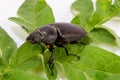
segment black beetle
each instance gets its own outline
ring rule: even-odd
[[[45,43],[48,49],[50,50],[51,54],[50,58],[48,62],[50,64],[53,62],[54,58],[54,51],[53,44],[54,44],[59,47],[63,47],[65,50],[68,57],[68,54],[69,56],[68,51],[64,44],[71,43],[69,44],[73,43],[77,43],[77,41],[86,36],[86,31],[80,27],[73,24],[67,23],[55,23],[51,24],[41,27],[37,29],[28,36],[26,40],[33,44],[36,43],[41,43],[41,42]],[[72,55],[74,55],[73,53]]]

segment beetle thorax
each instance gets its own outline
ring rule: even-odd
[[[45,43],[50,43],[50,44],[55,42],[55,41],[57,38],[57,31],[55,27],[47,26],[45,27],[41,27],[40,30],[43,34],[44,36],[43,40],[41,41]]]

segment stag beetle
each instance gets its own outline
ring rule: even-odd
[[[36,43],[45,43],[47,48],[48,48],[51,53],[51,55],[48,62],[49,64],[53,64],[52,63],[54,59],[54,49],[53,44],[57,46],[58,47],[62,47],[64,48],[67,55],[68,56],[69,56],[67,48],[66,49],[65,44],[77,43],[77,41],[86,36],[86,31],[80,27],[73,24],[67,23],[52,23],[54,24],[49,24],[45,26],[43,26],[39,28],[34,31],[28,36],[26,40],[33,44]]]

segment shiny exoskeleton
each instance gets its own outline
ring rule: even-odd
[[[41,42],[46,44],[47,48],[50,50],[51,54],[50,58],[48,62],[50,64],[53,62],[54,58],[54,49],[53,45],[55,45],[59,47],[63,47],[65,49],[67,56],[69,55],[68,52],[67,47],[66,49],[65,44],[72,43],[77,43],[77,41],[86,36],[86,34],[85,30],[80,27],[73,24],[67,23],[54,23],[52,24],[48,24],[50,25],[43,26],[37,29],[33,32],[27,37],[27,41],[28,41],[33,44],[36,43],[41,43]]]

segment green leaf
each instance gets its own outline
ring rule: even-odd
[[[74,11],[78,13],[79,14],[85,14],[84,16],[84,18],[87,13],[88,18],[94,10],[93,8],[93,4],[91,0],[76,0],[71,6],[72,11]],[[86,6],[87,4],[87,8]]]
[[[95,26],[97,27],[95,28],[91,31],[90,32],[88,35],[90,36],[88,37],[91,37],[93,41],[93,43],[97,43],[95,42],[99,43],[104,44],[109,44],[117,46],[119,46],[119,37],[114,33],[116,32],[114,32],[108,28],[104,26],[100,25],[99,26]]]
[[[111,71],[113,73],[120,74],[120,69],[119,71],[120,66],[120,62],[118,61],[113,61],[110,63],[105,67],[106,71]],[[116,67],[116,65],[117,65],[117,66]]]
[[[95,12],[90,19],[91,25],[92,26],[99,24],[101,24],[107,21],[120,12],[120,0],[114,0],[114,2],[112,5],[112,0],[97,0],[96,5],[96,11]]]
[[[9,59],[14,52],[15,52],[17,48],[16,44],[10,36],[0,27],[0,56],[3,60],[5,63],[6,64],[8,64],[9,60]]]
[[[120,3],[119,0],[118,0],[113,1],[115,2],[115,7],[117,4],[117,7],[115,8],[120,7]],[[116,16],[118,16],[119,18],[120,14],[120,10],[119,13],[118,12]]]
[[[27,43],[25,43],[19,48],[18,49],[14,55],[12,55],[12,57],[10,59],[10,67],[15,69],[16,67],[16,69],[29,70],[37,67],[41,62],[41,60],[39,56],[37,55],[43,52],[42,51],[41,49],[42,49],[40,45],[35,44],[31,44],[26,42]]]
[[[88,28],[89,24],[89,19],[94,10],[93,8],[93,4],[91,0],[77,0],[72,4],[71,8],[73,13],[74,12],[78,12],[77,13],[78,16],[73,19],[72,22],[73,23],[80,25],[82,27],[87,31],[88,31],[89,27]],[[86,5],[87,5],[87,6],[86,7]],[[76,21],[77,21],[77,22],[76,23]]]
[[[120,13],[115,16],[120,17]]]
[[[3,59],[0,57],[0,75],[1,77],[1,72],[3,72],[6,66],[6,65]]]
[[[81,57],[80,60],[76,60],[78,59],[74,56],[64,56],[65,52],[63,52],[63,51],[59,49],[59,55],[57,52],[56,57],[57,57],[55,61],[55,65],[60,65],[58,66],[60,67],[56,66],[59,71],[63,76],[64,74],[64,78],[70,80],[119,80],[120,78],[120,69],[119,71],[120,65],[120,57],[112,53],[97,47],[93,46],[83,46],[83,47],[78,44],[74,45],[73,44],[71,48],[69,45],[66,47],[70,47],[67,49],[69,49],[69,53],[73,53],[74,52],[75,54],[80,56]]]
[[[49,52],[48,54],[44,53],[45,49],[44,46],[36,44],[32,44],[25,42],[27,43],[25,43],[19,48],[18,49],[14,55],[10,58],[10,65],[9,67],[13,69],[18,69],[26,71],[33,70],[33,71],[35,74],[39,73],[43,74],[44,72],[45,74],[49,80],[55,80],[57,77],[57,72],[58,71],[54,70],[54,75],[51,74],[51,70],[49,69],[48,60],[50,56]],[[40,69],[41,67],[43,69]],[[38,68],[39,66],[40,68]]]
[[[37,75],[36,75],[26,72],[20,70],[14,69],[12,70],[10,70],[4,73],[3,76],[3,80],[47,80],[43,78]]]
[[[23,26],[27,29],[28,29],[29,32],[31,32],[40,26],[45,25],[49,23],[53,23],[54,21],[54,17],[51,9],[47,4],[45,1],[46,0],[25,0],[25,1],[18,10],[17,14],[18,14],[19,17],[18,18],[16,17],[12,17],[8,19],[12,21],[13,21]]]
[[[114,3],[112,3],[112,0],[97,0],[96,5],[95,4],[96,8],[94,11],[92,7],[90,7],[94,4],[90,3],[91,0],[76,0],[73,4],[71,9],[74,11],[77,11],[75,12],[79,13],[72,21],[72,23],[74,23],[81,26],[82,27],[88,32],[92,30],[96,25],[100,25],[111,19],[112,17],[117,15],[120,11],[120,0],[114,0]],[[89,3],[84,3],[84,2],[88,2]]]

